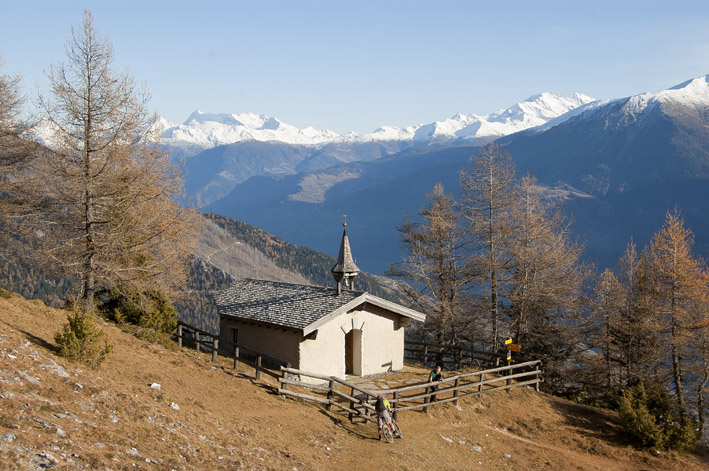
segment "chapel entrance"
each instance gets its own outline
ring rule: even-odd
[[[345,369],[346,374],[358,375],[362,375],[362,331],[358,329],[351,329],[345,336]]]

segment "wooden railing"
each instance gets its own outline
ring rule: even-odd
[[[254,368],[255,372],[255,379],[260,380],[262,372],[276,379],[282,377],[277,371],[281,366],[290,367],[290,363],[267,354],[263,353],[242,345],[235,344],[231,344],[224,346],[220,346],[219,341],[219,336],[179,321],[178,322],[176,335],[178,343],[178,347],[182,350],[185,339],[188,342],[193,341],[197,352],[205,351],[212,354],[211,362],[216,364],[218,355],[233,359],[233,369],[238,370],[240,361]],[[275,371],[266,367],[266,363],[275,367]]]
[[[465,347],[457,345],[439,344],[416,341],[406,341],[404,349],[405,353],[405,361],[412,363],[419,363],[427,366],[440,363],[444,370],[459,370],[472,368],[489,367],[496,367],[507,362],[505,354],[492,352]]]
[[[327,411],[333,406],[348,412],[351,422],[357,417],[370,421],[377,421],[369,415],[374,409],[373,403],[378,394],[386,395],[392,407],[394,418],[401,411],[422,409],[426,413],[430,407],[452,402],[456,405],[460,399],[518,387],[533,386],[539,392],[539,385],[542,380],[540,366],[542,361],[537,360],[516,364],[512,364],[490,369],[457,375],[435,383],[422,382],[397,388],[378,390],[367,390],[334,376],[326,376],[295,369],[282,367],[281,387],[278,391],[281,394],[315,402],[326,406]],[[288,386],[306,389],[308,393],[292,391]],[[316,385],[302,379],[311,378],[317,380]]]
[[[374,411],[373,403],[378,393],[364,389],[352,383],[334,376],[327,376],[286,367],[281,367],[282,377],[278,379],[282,386],[277,390],[280,394],[316,402],[325,406],[329,412],[333,406],[348,413],[349,420],[353,422],[356,417],[376,423],[376,417],[371,417],[370,413]],[[315,395],[296,392],[288,389],[289,385],[306,389]],[[315,384],[301,381],[304,377],[315,379],[321,383]],[[341,390],[349,390],[349,394]],[[327,381],[327,387],[323,383]]]
[[[212,353],[212,363],[216,363],[217,356],[219,349],[219,336],[179,321],[178,322],[176,335],[178,343],[178,347],[182,350],[184,340],[193,341],[197,352],[201,352],[203,347],[206,347],[205,351]]]

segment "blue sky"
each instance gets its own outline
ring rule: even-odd
[[[299,127],[329,128],[339,132],[368,132],[384,124],[404,126],[444,119],[458,112],[484,114],[506,107],[544,90],[565,95],[577,91],[599,98],[616,98],[664,89],[694,77],[709,74],[709,2],[705,1],[497,1],[294,1],[109,1],[64,1],[0,0],[0,54],[4,59],[4,74],[22,74],[24,94],[31,100],[46,83],[45,71],[51,63],[63,62],[64,47],[70,27],[80,23],[84,7],[94,11],[96,29],[112,41],[118,68],[128,68],[138,83],[144,83],[152,96],[151,107],[171,121],[182,122],[196,109],[216,113],[262,112]]]

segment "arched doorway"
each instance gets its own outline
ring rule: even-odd
[[[346,374],[358,375],[362,375],[362,331],[359,329],[351,329],[345,336],[345,370]]]

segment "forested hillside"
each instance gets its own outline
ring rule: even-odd
[[[182,320],[208,331],[217,332],[218,322],[213,296],[218,290],[226,288],[234,278],[254,278],[324,286],[335,286],[330,270],[335,263],[335,258],[305,247],[296,246],[253,226],[221,216],[209,214],[201,217],[198,226],[199,242],[190,263],[186,285],[175,304]],[[27,241],[15,241],[14,251],[0,251],[0,287],[20,294],[31,299],[41,299],[55,307],[61,306],[67,297],[76,293],[76,281],[56,271],[52,271],[40,260],[32,256],[31,244]],[[356,288],[393,301],[402,301],[401,291],[397,289],[399,283],[386,278],[363,273],[357,279]],[[333,240],[334,247],[340,243]]]

